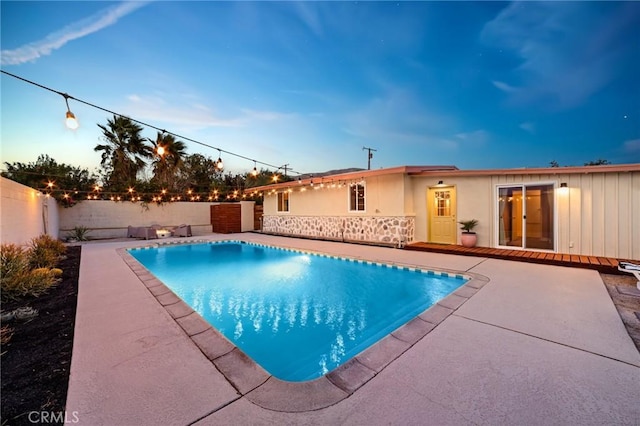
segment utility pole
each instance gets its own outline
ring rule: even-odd
[[[291,164],[286,164],[280,167],[281,168],[284,170],[284,176],[287,177],[287,171],[290,165]]]
[[[378,150],[372,148],[366,147],[361,148],[368,151],[368,170],[370,170],[371,159],[373,158],[373,155],[372,151],[374,152]]]

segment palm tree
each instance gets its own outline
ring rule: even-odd
[[[105,169],[107,184],[112,187],[121,189],[136,182],[138,173],[146,167],[145,159],[152,157],[152,148],[145,143],[145,139],[140,134],[143,128],[129,118],[124,116],[114,115],[112,119],[107,119],[107,126],[97,124],[102,131],[102,139],[106,144],[98,144],[93,150],[102,151],[101,160],[101,165]]]
[[[167,134],[163,132],[158,132],[156,140],[147,139],[152,145],[154,153],[156,154],[152,163],[153,167],[153,176],[152,180],[158,183],[164,188],[175,190],[175,178],[177,170],[183,162],[186,152],[186,145],[181,141],[176,140],[173,135]]]

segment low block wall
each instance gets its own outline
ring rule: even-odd
[[[264,215],[263,220],[263,232],[332,239],[396,244],[402,242],[409,243],[413,241],[415,229],[415,217],[403,216],[380,217],[368,216],[329,216],[325,217],[305,216]]]
[[[202,235],[212,233],[210,210],[212,205],[219,205],[225,203],[187,202],[173,202],[161,204],[149,203],[116,202],[103,200],[84,200],[73,207],[60,209],[60,219],[59,232],[60,238],[65,238],[70,230],[77,226],[84,226],[89,229],[88,238],[93,239],[120,238],[127,237],[127,226],[149,226],[153,224],[158,224],[164,226],[176,226],[182,224],[191,225],[193,235]],[[243,222],[253,222],[253,210],[254,202],[241,202],[242,214],[250,216]],[[251,230],[251,227],[243,227],[242,231]]]
[[[32,238],[47,234],[54,238],[58,238],[59,209],[55,199],[47,197],[36,190],[0,176],[0,242],[22,245],[27,244]]]

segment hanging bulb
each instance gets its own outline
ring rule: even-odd
[[[70,110],[68,102],[68,98],[71,97],[65,93],[61,95],[64,97],[67,108],[66,117],[65,123],[68,129],[75,130],[79,127],[79,124],[75,116]]]
[[[158,146],[156,150],[157,154],[161,157],[165,154],[165,148],[162,146]]]
[[[251,173],[253,177],[256,177],[258,175],[258,171],[256,167],[256,161],[254,161],[254,167]]]
[[[219,150],[219,157],[217,161],[216,162],[216,167],[218,170],[222,170],[224,167],[223,160],[222,162],[221,155],[221,150]]]

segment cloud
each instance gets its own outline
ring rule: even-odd
[[[217,128],[246,127],[261,122],[270,122],[292,118],[296,115],[273,111],[260,111],[249,109],[240,109],[236,116],[226,117],[221,117],[211,108],[191,96],[175,94],[165,94],[150,96],[132,94],[127,97],[128,104],[121,109],[131,115],[146,121],[152,121],[150,124],[161,123],[196,129],[216,127]],[[166,99],[172,99],[167,103]]]
[[[429,110],[409,91],[396,88],[388,88],[384,94],[371,100],[363,106],[349,113],[345,113],[346,119],[344,130],[347,134],[364,140],[387,143],[399,143],[418,144],[434,138],[446,132],[453,124],[451,118],[437,112]]]
[[[629,140],[624,142],[623,146],[626,153],[640,153],[640,139],[635,139],[633,140]]]
[[[507,93],[513,93],[518,91],[518,88],[509,85],[509,84],[499,81],[492,81],[492,84],[499,89]]]
[[[524,122],[519,125],[519,126],[521,129],[529,133],[535,133],[535,127],[534,123],[530,122]]]
[[[455,137],[467,145],[485,145],[489,138],[489,133],[484,130],[477,130],[470,132],[464,132],[456,134]]]
[[[640,16],[640,6],[631,2],[599,3],[595,4],[582,2],[513,2],[505,8],[491,21],[484,26],[480,37],[483,44],[513,52],[521,62],[498,81],[492,81],[495,86],[509,95],[509,99],[519,104],[528,104],[534,102],[543,102],[557,109],[570,108],[580,104],[612,82],[619,75],[624,72],[623,62],[632,60],[637,48],[629,35]]]
[[[18,65],[23,63],[36,61],[39,57],[50,55],[53,51],[61,48],[69,42],[86,36],[99,31],[118,22],[119,19],[131,13],[147,4],[147,2],[125,2],[109,8],[104,9],[89,17],[71,24],[58,31],[52,33],[48,35],[43,39],[25,45],[12,50],[2,50],[0,54],[0,63],[3,65]]]

